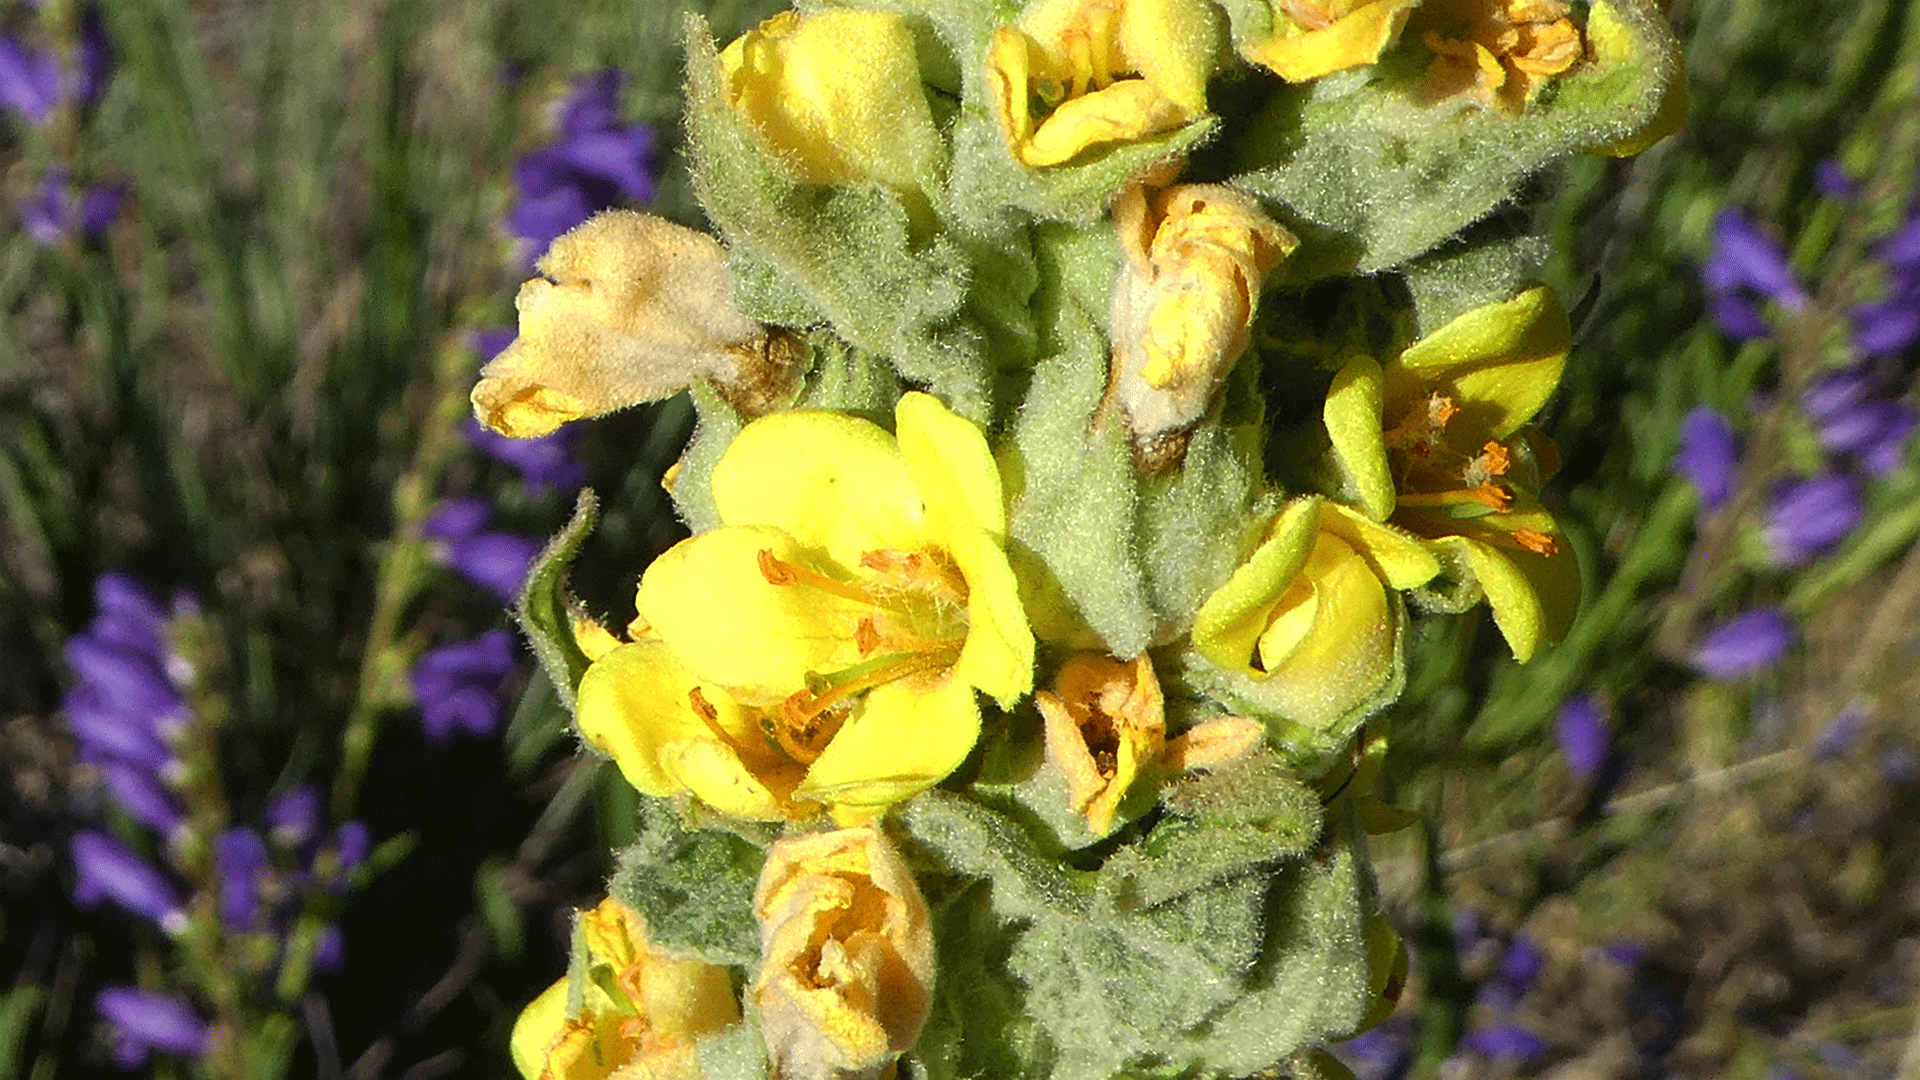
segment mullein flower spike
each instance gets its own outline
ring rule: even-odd
[[[514,439],[689,389],[701,423],[669,486],[693,533],[639,575],[635,619],[617,636],[562,588],[591,505],[532,572],[524,625],[586,739],[644,796],[649,829],[613,883],[630,947],[595,940],[612,915],[586,917],[571,973],[522,1015],[514,1052],[526,1076],[691,1076],[722,1063],[784,1077],[1255,1075],[1384,1019],[1404,978],[1404,952],[1371,903],[1363,833],[1393,817],[1375,795],[1387,708],[1405,685],[1410,620],[1483,602],[1517,659],[1533,657],[1568,631],[1582,587],[1573,542],[1549,508],[1555,446],[1535,425],[1567,365],[1572,332],[1559,298],[1461,233],[1559,154],[1630,151],[1673,129],[1682,96],[1673,39],[1654,0],[1040,0],[927,4],[849,0],[782,13],[721,47],[690,25],[689,121],[695,188],[723,240],[628,211],[601,215],[556,240],[519,296],[519,338],[487,363],[471,396],[479,423]],[[632,956],[679,947],[737,966],[698,1023],[657,1011],[619,979]],[[1731,226],[1715,271],[1736,299],[1794,297]],[[1583,729],[1569,758],[1581,769],[1606,743]],[[667,850],[702,853],[698,902],[683,903],[693,863]],[[1286,873],[1289,905],[1249,902]],[[936,974],[936,951],[965,966]]]

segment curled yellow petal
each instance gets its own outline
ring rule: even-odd
[[[751,987],[774,1075],[796,1080],[879,1080],[916,1039],[930,1012],[934,965],[928,908],[906,865],[878,831],[864,826],[783,840],[772,846],[753,901],[761,925],[762,965]]]
[[[1023,15],[1018,26],[997,28],[986,61],[992,102],[1014,158],[1033,169],[1063,164],[1099,147],[1139,140],[1177,130],[1205,113],[1205,85],[1216,65],[1222,27],[1219,13],[1209,0],[1042,0]]]
[[[1273,34],[1263,39],[1240,43],[1241,55],[1289,82],[1304,82],[1339,71],[1374,63],[1397,36],[1418,0],[1276,0],[1273,5]]]
[[[1563,73],[1582,59],[1584,45],[1567,6],[1559,0],[1425,0],[1408,26],[1435,55],[1427,71],[1427,95],[1434,100],[1463,97],[1485,107],[1517,116],[1534,100],[1549,78]]]
[[[723,252],[711,238],[659,218],[631,211],[607,211],[557,239],[537,265],[544,277],[524,283],[516,299],[520,336],[483,368],[471,395],[476,417],[485,425],[512,438],[532,438],[547,434],[563,423],[670,396],[704,376],[734,377],[741,363],[737,353],[762,336],[761,327],[732,308],[730,277]]]

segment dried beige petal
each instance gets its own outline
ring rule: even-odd
[[[1083,816],[1094,835],[1110,833],[1120,803],[1143,774],[1143,768],[1160,760],[1164,743],[1164,700],[1150,661],[1144,654],[1130,663],[1097,653],[1081,653],[1070,658],[1061,666],[1052,691],[1038,691],[1034,697],[1044,719],[1047,757],[1067,779],[1071,809]]]
[[[668,397],[704,376],[732,379],[764,330],[731,306],[731,280],[723,249],[706,235],[636,211],[607,211],[558,238],[537,265],[544,277],[528,281],[518,293],[519,338],[483,368],[471,397],[479,421],[510,437],[531,438],[547,434],[566,421],[604,414],[634,404]]]
[[[934,965],[929,913],[907,866],[877,829],[857,827],[783,840],[772,847],[753,900],[762,935],[762,965],[751,989],[775,1076],[787,1080],[878,1080],[915,1041],[930,1012]]]
[[[1246,350],[1264,277],[1297,245],[1297,239],[1267,216],[1253,198],[1220,185],[1178,185],[1156,193],[1140,185],[1121,191],[1112,210],[1126,260],[1116,281],[1109,326],[1112,354],[1109,396],[1125,413],[1138,460],[1156,471],[1184,456],[1183,448],[1169,463],[1160,448],[1170,441],[1184,448],[1184,436],[1202,418],[1230,369]]]
[[[1199,724],[1167,743],[1162,762],[1171,772],[1214,768],[1239,758],[1258,747],[1265,736],[1265,726],[1259,720],[1238,716],[1223,716]]]

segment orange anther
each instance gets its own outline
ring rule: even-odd
[[[1550,535],[1533,529],[1522,528],[1513,530],[1511,534],[1514,541],[1524,548],[1544,556],[1552,556],[1558,553],[1558,544]]]
[[[693,710],[704,722],[711,723],[718,721],[718,712],[705,697],[701,689],[697,686],[690,689],[688,693],[689,702]]]
[[[1473,496],[1480,502],[1497,511],[1504,511],[1510,509],[1515,497],[1509,488],[1489,482],[1482,482],[1472,490]]]
[[[777,558],[770,549],[760,549],[757,557],[758,567],[762,575],[768,583],[777,586],[790,586],[796,584],[799,579],[792,566]]]

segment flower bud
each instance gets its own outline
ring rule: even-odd
[[[1045,722],[1046,757],[1066,778],[1071,808],[1086,819],[1089,830],[1099,837],[1110,833],[1120,802],[1141,777],[1144,768],[1157,762],[1165,747],[1164,699],[1150,660],[1143,655],[1128,663],[1099,654],[1082,653],[1068,659],[1057,674],[1053,690],[1036,692],[1035,701]]]
[[[754,909],[761,925],[762,965],[752,987],[774,1074],[789,1080],[878,1080],[915,1041],[930,1012],[934,961],[928,909],[907,867],[879,832],[862,826],[785,840],[773,845],[754,896]]]
[[[734,377],[741,366],[734,349],[749,349],[763,335],[760,327],[732,307],[732,283],[723,250],[710,237],[659,218],[631,211],[601,213],[557,240],[537,265],[544,277],[523,284],[515,302],[520,315],[519,338],[484,367],[471,395],[476,417],[486,426],[511,437],[532,438],[547,434],[563,423],[670,396],[702,376]]]
[[[938,181],[945,151],[923,91],[911,32],[902,16],[889,12],[830,8],[807,15],[784,11],[732,42],[719,56],[726,100],[756,129],[764,146],[794,178],[807,183],[846,185],[876,183],[902,193],[923,191]]]

